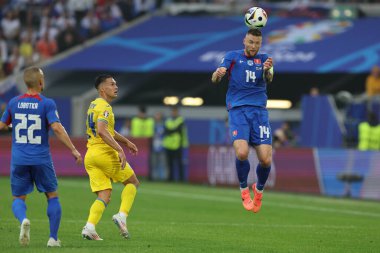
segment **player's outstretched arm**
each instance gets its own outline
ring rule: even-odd
[[[82,164],[82,157],[71,141],[65,129],[62,125],[62,124],[58,122],[55,122],[51,124],[51,127],[53,130],[58,139],[68,148],[71,150],[73,156],[75,157],[76,161],[77,164],[80,165]]]
[[[121,167],[123,170],[126,164],[126,157],[122,148],[117,142],[114,138],[110,133],[107,128],[107,123],[102,121],[98,121],[97,124],[98,133],[102,140],[111,147],[118,152],[119,159],[120,159]]]
[[[132,142],[116,131],[115,132],[115,140],[126,145],[126,146],[129,150],[131,154],[136,155],[137,155],[138,151],[138,149],[136,145]]]
[[[215,72],[213,72],[211,80],[213,83],[217,83],[221,82],[222,79],[226,73],[226,71],[227,69],[223,67],[219,67],[221,68],[217,68]]]

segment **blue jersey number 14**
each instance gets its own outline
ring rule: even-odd
[[[255,82],[256,76],[255,77],[255,73],[254,71],[246,70],[246,82],[251,82],[249,81],[254,82]]]

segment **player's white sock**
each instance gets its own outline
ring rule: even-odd
[[[127,217],[127,215],[123,212],[119,212],[120,217],[124,219],[128,218]]]
[[[250,189],[247,187],[243,188],[240,188],[241,192],[247,189]]]
[[[263,190],[258,190],[256,186],[256,191],[259,193],[263,193]]]
[[[95,230],[95,225],[91,223],[87,222],[86,225],[87,228],[91,230]]]

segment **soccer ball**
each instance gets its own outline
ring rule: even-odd
[[[249,9],[245,15],[245,23],[250,29],[252,28],[256,28],[260,29],[266,25],[268,18],[266,12],[262,8],[258,7],[253,7]]]

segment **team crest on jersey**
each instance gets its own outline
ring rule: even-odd
[[[247,63],[249,66],[253,66],[253,61],[252,60],[248,60]]]
[[[57,110],[55,110],[55,115],[56,113],[57,118],[59,118],[59,115]]]
[[[261,65],[261,59],[254,59],[254,63],[257,65]]]
[[[109,113],[106,109],[103,114],[105,118],[106,116],[106,119],[109,115]]]
[[[236,130],[232,131],[233,138],[234,137],[236,137],[238,132],[239,131]]]

